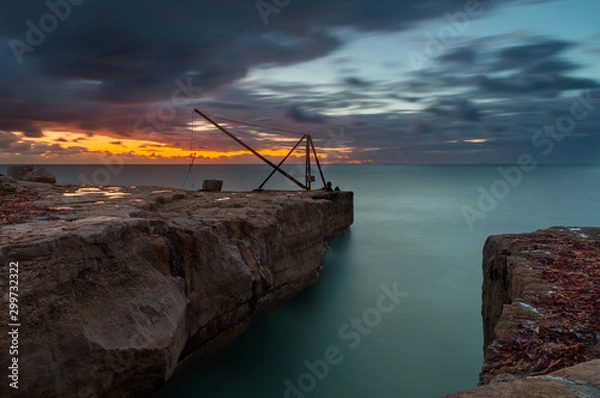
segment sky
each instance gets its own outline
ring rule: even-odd
[[[0,4],[0,164],[94,164],[112,157],[126,163],[189,163],[193,155],[196,163],[255,163],[257,158],[194,113],[196,107],[275,162],[288,152],[302,134],[311,134],[323,163],[377,163],[440,164],[516,163],[526,153],[541,163],[600,163],[600,3],[596,0],[378,0],[245,0],[203,1],[26,0],[18,2],[3,0]],[[301,162],[304,150],[297,150],[291,158]]]

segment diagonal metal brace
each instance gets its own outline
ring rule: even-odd
[[[194,111],[221,131],[230,137],[239,144],[241,145],[273,168],[280,173],[289,179],[304,190],[308,190],[308,187],[300,182],[299,181],[266,158],[228,131],[223,127],[206,115],[197,109],[194,109]]]
[[[308,135],[304,135],[295,145],[288,153],[280,162],[277,166],[277,167],[281,167],[281,166],[307,136]],[[263,186],[264,186],[273,175],[276,171],[278,169],[275,169],[271,171],[271,172],[259,187],[258,189],[261,190]]]

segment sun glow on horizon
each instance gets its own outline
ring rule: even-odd
[[[463,142],[467,143],[471,143],[478,144],[485,143],[489,141],[488,139],[469,139],[467,140],[463,140]]]
[[[153,140],[126,138],[117,138],[102,134],[90,134],[69,131],[45,130],[42,137],[36,138],[27,137],[21,132],[14,132],[20,138],[19,145],[29,145],[37,150],[26,152],[14,153],[19,157],[30,155],[34,155],[45,160],[62,159],[66,156],[75,156],[81,158],[89,158],[105,156],[122,156],[134,161],[153,160],[159,160],[181,162],[189,162],[192,157],[199,160],[216,161],[227,159],[231,160],[235,159],[252,160],[254,156],[249,151],[242,148],[238,150],[221,150],[215,149],[211,150],[182,148]],[[288,154],[290,148],[264,149],[256,150],[262,155],[273,159],[282,158]],[[297,150],[289,156],[295,158],[302,158],[306,155],[302,150]],[[324,162],[329,156],[325,153],[319,153],[319,159]]]

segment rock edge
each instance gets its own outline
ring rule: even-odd
[[[600,228],[554,227],[528,234],[490,236],[486,242],[483,253],[482,315],[484,328],[484,361],[480,377],[480,387],[450,395],[447,397],[492,397],[501,396],[536,397],[541,396],[568,397],[600,397],[600,299]]]
[[[284,301],[316,283],[321,275],[326,241],[347,229],[353,223],[353,193],[347,192],[197,193],[154,187],[82,187],[24,183],[21,192],[36,193],[41,198],[33,204],[45,211],[35,221],[0,226],[0,284],[8,286],[9,262],[19,262],[19,311],[22,318],[19,339],[20,389],[7,391],[3,382],[1,396],[39,396],[56,397],[97,396],[125,397],[150,391],[163,385],[173,373],[180,360],[188,354],[207,355],[221,349],[242,333],[254,316],[273,305]],[[6,294],[0,304],[0,312],[9,313]],[[2,335],[0,342],[3,350],[9,346],[8,336]]]

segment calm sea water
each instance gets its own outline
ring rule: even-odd
[[[476,385],[482,360],[481,289],[481,250],[488,235],[531,231],[556,225],[583,226],[600,226],[600,166],[538,166],[534,171],[502,177],[495,166],[348,166],[327,166],[325,176],[341,189],[355,191],[355,222],[350,232],[330,243],[322,278],[318,284],[285,304],[259,317],[237,341],[216,358],[191,365],[176,375],[155,397],[437,397]],[[78,183],[84,180],[106,184],[182,186],[188,166],[126,166],[123,170],[109,169],[104,166],[49,166],[61,182]],[[225,180],[224,190],[245,190],[257,187],[270,169],[262,166],[195,166],[187,188],[199,188],[203,179],[216,178]],[[393,291],[394,285],[404,293],[396,304],[386,298],[384,314],[378,308],[383,285]],[[271,187],[293,189],[291,185],[279,179]],[[291,167],[291,172],[301,176],[302,167]],[[322,365],[326,359],[331,360],[326,372]],[[365,318],[357,327],[351,320]]]

